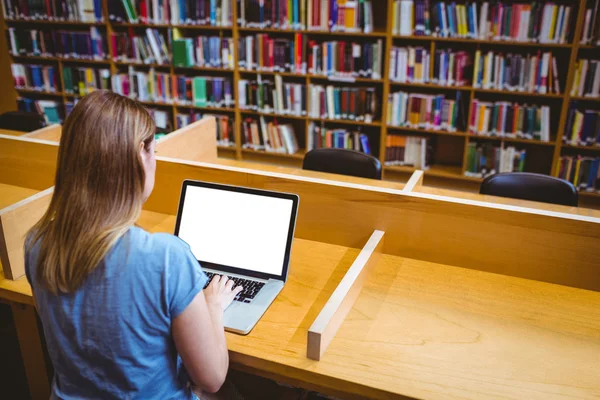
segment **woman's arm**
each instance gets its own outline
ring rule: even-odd
[[[233,288],[233,282],[224,277],[215,276],[206,290],[199,293],[183,312],[173,320],[172,330],[175,344],[178,352],[181,356],[187,371],[194,384],[205,391],[213,393],[219,390],[226,378],[229,359],[223,324],[223,314],[225,309],[242,289],[241,287]]]

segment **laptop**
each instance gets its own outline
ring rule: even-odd
[[[234,280],[234,286],[242,285],[244,289],[224,312],[225,330],[248,335],[282,289],[287,279],[291,248],[294,234],[299,199],[298,195],[197,181],[184,180],[182,188],[175,230],[175,234],[190,245],[191,249],[210,281],[214,275],[225,275]]]

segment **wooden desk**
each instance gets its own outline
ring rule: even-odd
[[[6,129],[0,129],[0,134],[12,136],[21,136],[27,133],[28,132],[10,130]]]
[[[39,192],[38,190],[8,184],[0,183],[0,209],[2,209],[20,201]]]

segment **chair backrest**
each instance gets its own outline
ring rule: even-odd
[[[303,162],[303,169],[322,172],[339,174],[372,179],[381,179],[381,164],[378,159],[372,156],[356,151],[344,149],[327,148],[315,149],[308,152],[305,156]]]
[[[31,132],[35,130],[43,128],[46,124],[44,117],[34,112],[12,111],[11,112],[7,112],[0,115],[0,129],[15,130],[13,131]]]
[[[480,189],[480,193],[483,194],[549,203],[570,206],[578,206],[578,193],[574,185],[564,180],[546,175],[531,173],[500,173],[486,178],[482,183]]]

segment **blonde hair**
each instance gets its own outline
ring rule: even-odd
[[[44,216],[29,232],[26,247],[28,253],[34,245],[39,244],[36,279],[53,294],[74,292],[84,280],[100,263],[119,238],[126,233],[139,217],[144,200],[143,196],[145,175],[140,153],[140,143],[148,152],[155,134],[155,123],[143,106],[132,100],[114,93],[102,90],[93,92],[78,102],[64,123],[59,149],[54,191],[50,205]]]

